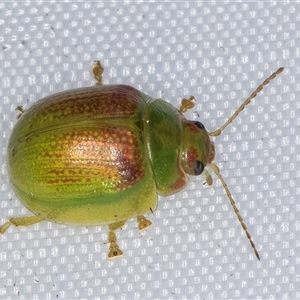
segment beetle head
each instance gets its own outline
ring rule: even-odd
[[[205,128],[203,124],[197,121],[184,120],[183,125],[183,141],[182,158],[182,162],[183,168],[186,173],[190,175],[200,175],[204,170],[207,164],[213,161],[215,153],[214,143],[210,139],[208,133]]]

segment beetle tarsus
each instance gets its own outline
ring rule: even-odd
[[[103,66],[101,65],[100,61],[94,61],[92,68],[92,73],[93,71],[94,78],[97,82],[96,84],[97,86],[101,86],[102,84],[102,77],[104,70]]]
[[[25,111],[23,107],[21,106],[17,106],[15,109],[15,110],[20,112],[20,114],[18,114],[17,119],[18,119],[22,116]]]
[[[152,222],[145,217],[141,215],[137,217],[138,226],[139,230],[143,230],[152,225]]]
[[[11,225],[11,223],[10,222],[6,222],[6,223],[0,226],[0,234],[4,234],[6,231]]]
[[[117,240],[116,235],[113,231],[109,231],[108,237],[108,241],[110,245],[109,247],[108,258],[111,259],[119,257],[123,255],[123,253],[119,248],[118,244],[116,242]]]
[[[187,99],[185,98],[181,100],[181,105],[179,109],[179,111],[183,113],[194,107],[194,101],[196,101],[196,98],[193,96],[191,96]]]

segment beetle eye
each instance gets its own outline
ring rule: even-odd
[[[194,122],[196,126],[200,129],[205,130],[205,126],[200,122],[198,121],[196,121]]]
[[[195,174],[196,176],[201,174],[203,172],[204,168],[204,167],[203,163],[198,160],[195,162],[194,171],[195,169]]]

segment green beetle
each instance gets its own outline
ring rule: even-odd
[[[184,188],[188,182],[190,175],[200,175],[204,170],[207,183],[212,185],[212,178],[205,169],[208,165],[221,180],[226,192],[258,259],[259,255],[217,166],[212,163],[215,155],[214,144],[208,136],[218,136],[222,131],[271,79],[281,72],[283,68],[279,69],[261,84],[255,92],[246,100],[232,117],[217,131],[208,134],[201,122],[186,120],[182,113],[194,106],[194,96],[183,100],[179,110],[162,99],[153,99],[135,88],[125,85],[102,85],[103,68],[98,60],[93,67],[94,76],[97,81],[97,86],[66,91],[49,96],[37,102],[22,115],[14,128],[9,141],[7,154],[8,170],[13,189],[22,202],[35,216],[28,217],[10,218],[8,222],[0,227],[0,233],[4,233],[11,224],[25,226],[47,220],[63,224],[88,225],[108,224],[109,228],[108,241],[110,245],[109,259],[123,254],[117,244],[115,230],[123,225],[127,219],[137,217],[139,229],[144,229],[152,223],[142,215],[155,211],[157,204],[157,194],[164,196],[175,193]]]

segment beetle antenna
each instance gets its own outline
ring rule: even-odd
[[[269,82],[273,79],[285,69],[282,67],[281,67],[266,79],[265,78],[264,82],[259,85],[256,89],[244,102],[236,111],[227,121],[225,124],[218,129],[210,133],[209,132],[209,136],[216,136],[220,135],[223,130],[235,119],[238,115],[257,95],[265,86],[269,84]]]
[[[211,163],[210,163],[206,165],[209,166],[219,179],[221,182],[224,188],[232,206],[237,217],[249,241],[251,245],[258,260],[260,260],[260,257],[255,245],[249,232],[248,229],[243,220],[232,196],[225,181],[220,173],[220,171],[218,167],[215,164]]]

